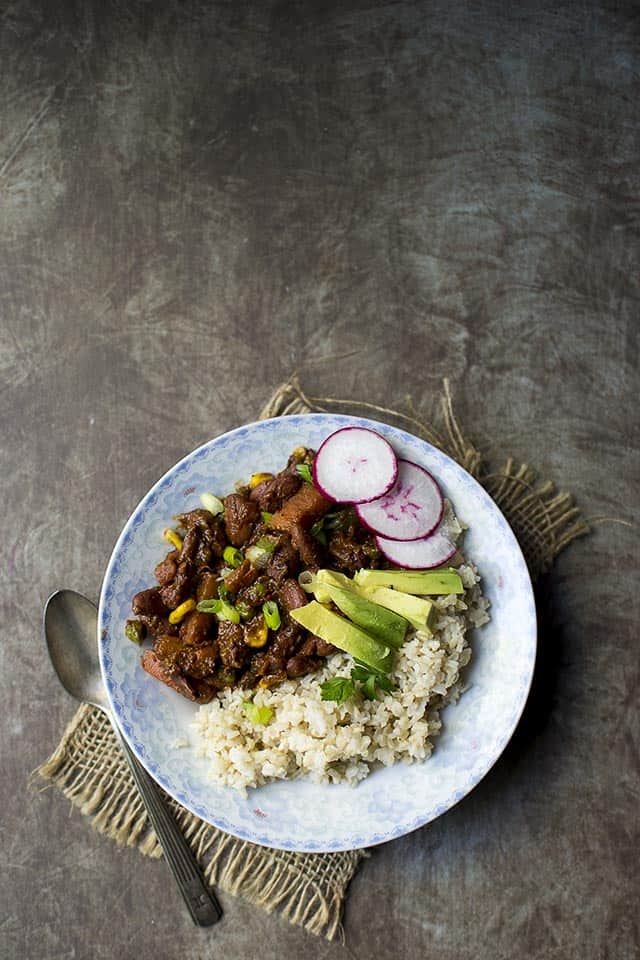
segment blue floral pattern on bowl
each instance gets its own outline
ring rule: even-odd
[[[359,418],[322,413],[265,420],[236,429],[198,448],[166,473],[136,508],[116,544],[105,575],[99,610],[99,634],[101,667],[112,708],[127,741],[151,775],[174,798],[198,816],[226,832],[258,844],[281,849],[320,852],[367,847],[399,837],[435,819],[464,797],[483,777],[503,751],[519,719],[529,691],[536,655],[536,618],[531,583],[520,548],[506,520],[483,488],[453,460],[422,440],[391,426]],[[173,515],[199,506],[199,494],[208,491],[222,496],[256,470],[277,471],[295,446],[317,447],[333,430],[350,425],[370,427],[386,437],[399,455],[422,464],[435,475],[462,521],[469,525],[464,552],[481,570],[484,591],[491,602],[491,622],[472,635],[473,659],[465,677],[470,686],[458,703],[443,710],[443,733],[436,739],[434,753],[426,762],[376,770],[355,788],[344,785],[318,785],[302,780],[276,782],[248,792],[247,797],[210,781],[206,761],[196,756],[194,733],[189,726],[197,707],[146,674],[140,666],[140,650],[123,636],[133,594],[153,583],[153,568],[167,550],[161,534]]]

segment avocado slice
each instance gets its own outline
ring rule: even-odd
[[[328,604],[332,599],[330,592],[330,587],[336,587],[350,592],[358,596],[365,596],[360,587],[351,579],[342,573],[328,569],[321,569],[314,575],[309,573],[308,587],[305,583],[303,585],[307,592],[312,592],[317,600],[323,604]]]
[[[398,649],[404,641],[409,621],[403,616],[389,608],[363,597],[351,590],[335,586],[331,584],[326,584],[326,589],[332,601],[352,622],[383,643]]]
[[[336,587],[354,592],[359,592],[354,582],[346,576],[336,571],[325,569],[320,569],[316,574],[313,588],[313,592],[317,600],[321,603],[329,603],[332,598],[330,592],[330,587]]]
[[[320,569],[316,575],[313,590],[316,599],[324,605],[332,601],[349,619],[375,637],[397,649],[404,641],[409,619],[401,610],[391,603],[380,603],[371,596],[371,589],[359,587],[353,580],[341,573],[327,569]],[[425,618],[426,611],[418,603],[412,610],[418,621],[418,625],[424,629],[426,625]],[[408,600],[415,599],[405,595]]]
[[[372,602],[398,614],[409,622],[416,629],[431,633],[430,624],[433,618],[434,607],[430,600],[408,594],[401,591],[385,587],[366,588],[361,588],[364,595]]]
[[[345,589],[355,591],[357,590],[354,581],[345,575],[333,570],[327,569],[321,569],[316,573],[317,580],[324,584],[331,585]]]
[[[374,669],[386,674],[390,672],[392,664],[392,653],[388,646],[314,600],[302,607],[290,611],[290,616],[308,631],[351,655]]]
[[[408,594],[417,595],[437,595],[460,594],[464,592],[464,587],[458,573],[450,567],[445,569],[421,571],[395,570],[375,570],[361,569],[355,575],[354,579],[356,584],[361,587],[391,587]]]

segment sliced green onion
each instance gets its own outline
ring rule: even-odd
[[[266,585],[263,583],[256,583],[254,586],[254,592],[256,596],[261,597],[266,594]]]
[[[219,597],[223,600],[227,600],[230,596],[230,592],[224,583],[220,583],[218,587],[218,593]]]
[[[265,621],[271,630],[276,630],[280,627],[281,621],[278,605],[275,601],[268,601],[264,603],[262,608]]]
[[[205,613],[218,613],[221,611],[223,602],[221,599],[207,599],[199,602],[196,607],[197,611]]]
[[[214,515],[220,515],[224,510],[224,504],[218,497],[210,493],[203,493],[200,497],[200,502],[204,508]]]
[[[305,570],[300,573],[298,577],[298,583],[306,593],[313,593],[316,585],[316,577],[311,571]]]
[[[324,604],[331,602],[331,597],[327,587],[324,582],[321,582],[320,578],[307,570],[301,572],[298,577],[298,583],[306,593],[314,594],[317,601]]]
[[[271,522],[273,515],[272,513],[266,511],[262,511],[261,514],[261,518],[263,522],[263,523],[268,524]]]
[[[247,619],[251,617],[253,613],[253,608],[246,602],[241,600],[237,602],[235,608],[240,615],[241,619]]]
[[[220,612],[217,615],[219,620],[229,621],[236,624],[239,624],[241,619],[240,613],[236,608],[223,600]]]
[[[196,608],[199,612],[215,614],[219,620],[228,621],[235,623],[240,623],[241,615],[241,611],[225,600],[221,599],[210,599],[201,601],[197,604]]]
[[[271,554],[267,551],[263,549],[256,544],[247,548],[246,553],[246,558],[250,561],[252,565],[258,569],[262,569],[268,564]]]
[[[260,706],[250,701],[243,701],[242,703],[244,712],[248,720],[255,725],[265,725],[273,718],[273,710],[267,706]]]
[[[247,548],[246,553],[246,557],[256,568],[261,569],[267,565],[271,556],[277,547],[277,542],[268,537],[261,537],[255,544]]]
[[[311,483],[313,482],[312,478],[311,469],[309,465],[305,463],[296,465],[296,470],[300,477],[306,482]]]
[[[274,552],[278,544],[272,538],[268,537],[261,537],[256,544],[260,549],[264,550],[270,554]]]
[[[224,548],[223,555],[223,559],[227,565],[233,568],[237,568],[242,564],[244,557],[240,550],[232,546],[228,546]]]

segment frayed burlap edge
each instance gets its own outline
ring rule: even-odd
[[[454,414],[448,381],[436,412],[427,418],[417,413],[409,399],[405,413],[368,403],[306,396],[296,376],[278,388],[260,414],[260,419],[302,413],[356,409],[374,418],[396,421],[450,455],[484,486],[505,514],[518,538],[533,579],[549,568],[560,551],[588,529],[568,493],[556,493],[551,482],[537,482],[535,470],[525,464],[517,465],[509,458],[498,471],[485,470],[481,452],[466,439]],[[208,825],[167,797],[210,883],[218,889],[242,897],[270,913],[276,910],[282,918],[330,940],[343,937],[341,917],[347,888],[365,852],[355,851],[327,854],[301,854],[266,849],[234,838]],[[35,773],[60,789],[99,832],[123,845],[136,846],[145,855],[157,857],[162,854],[142,803],[106,717],[94,707],[81,706],[69,724],[57,748]]]
[[[215,888],[245,899],[270,913],[276,911],[287,921],[330,940],[342,937],[341,918],[346,889],[364,853],[355,851],[326,854],[303,854],[272,850],[237,839],[203,822],[165,794],[166,799],[201,865],[206,879]],[[69,724],[56,750],[35,773],[58,787],[82,814],[89,817],[93,828],[121,845],[136,846],[145,856],[160,857],[161,850],[125,761],[107,719],[101,711],[86,705],[80,707]]]

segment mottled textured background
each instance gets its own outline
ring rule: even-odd
[[[2,870],[0,874],[0,955],[10,958],[245,958],[436,957],[442,960],[633,959],[638,951],[638,470],[640,16],[637,4],[605,2],[303,2],[89,0],[0,2],[0,342],[4,564],[2,570]],[[563,555],[543,592],[542,673],[524,723],[504,758],[471,797],[431,826],[375,851],[353,883],[345,920],[347,947],[325,944],[227,896],[225,923],[206,933],[193,928],[163,867],[97,837],[56,792],[26,793],[27,774],[49,753],[74,709],[46,664],[40,632],[41,604],[52,589],[69,585],[96,599],[111,546],[133,506],[163,471],[199,443],[254,416],[275,386],[296,367],[310,392],[399,404],[408,392],[427,407],[448,374],[469,432],[497,456],[511,451],[576,493],[586,516],[624,518],[637,526],[603,523]]]

